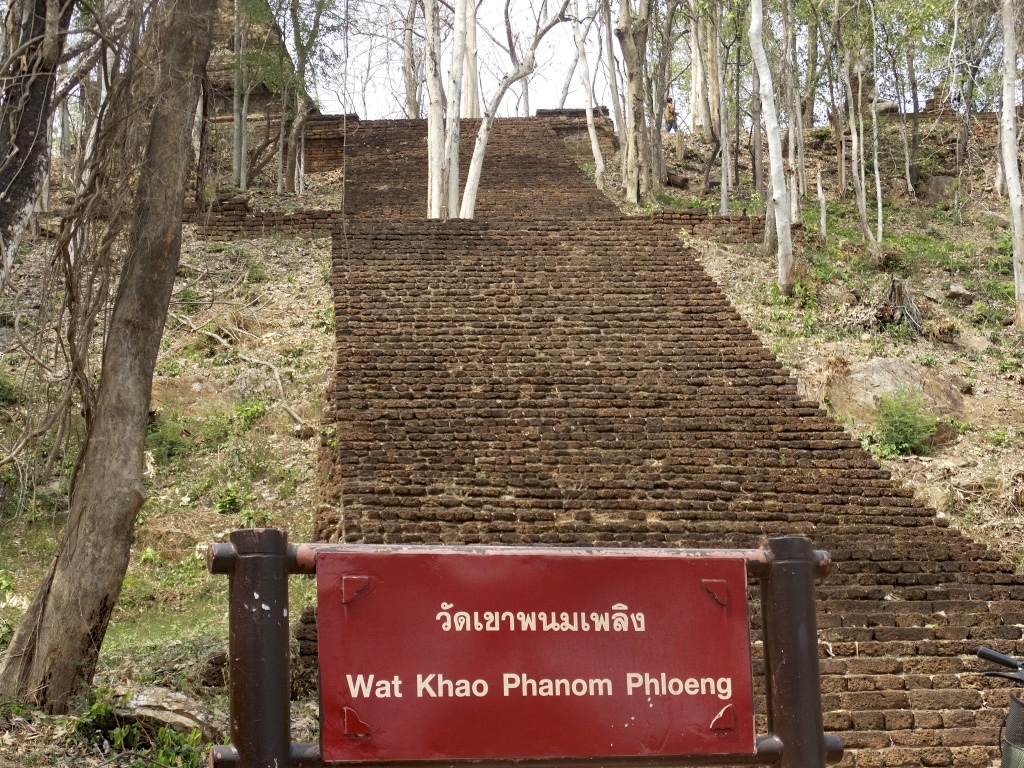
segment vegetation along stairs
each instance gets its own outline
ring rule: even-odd
[[[845,766],[983,766],[995,756],[1007,695],[1002,685],[979,677],[974,649],[983,642],[1007,653],[1023,653],[1024,581],[999,554],[952,529],[891,477],[821,409],[798,398],[795,381],[743,322],[682,240],[674,217],[625,217],[596,190],[543,119],[496,121],[474,221],[425,222],[425,125],[421,122],[362,123],[347,138],[346,217],[334,221],[332,286],[335,294],[337,367],[330,387],[322,461],[323,503],[318,513],[317,537],[328,541],[651,547],[751,547],[768,534],[802,533],[835,557],[834,573],[818,586],[820,650],[826,727],[845,740]],[[316,646],[312,621],[298,632],[305,653]]]

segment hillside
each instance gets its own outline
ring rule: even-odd
[[[271,238],[227,244],[188,242],[156,385],[150,441],[150,495],[137,536],[134,561],[102,660],[101,685],[160,684],[197,695],[216,710],[226,708],[221,686],[225,581],[206,576],[196,550],[237,526],[267,524],[287,526],[293,539],[309,538],[318,499],[317,457],[327,371],[331,370],[334,315],[327,283],[328,241]],[[708,270],[761,339],[796,374],[807,398],[822,400],[832,375],[871,360],[898,359],[916,363],[924,373],[956,374],[964,380],[960,410],[942,416],[946,423],[930,456],[881,460],[883,464],[957,525],[1001,547],[1016,562],[1024,551],[1017,509],[1021,504],[1021,446],[1024,415],[1019,398],[1024,347],[1021,331],[1002,325],[1007,312],[1007,259],[995,216],[1000,203],[980,189],[987,170],[978,168],[979,187],[963,206],[891,201],[887,209],[888,243],[877,261],[860,246],[851,202],[831,202],[828,246],[817,246],[809,232],[800,248],[801,278],[797,298],[789,301],[772,289],[774,264],[754,247],[693,240]],[[36,503],[5,511],[4,527],[12,533],[3,548],[4,607],[0,619],[10,624],[29,595],[61,523],[60,481],[37,491]],[[7,726],[0,740],[0,757],[16,765],[97,764],[109,759],[95,714],[82,721],[52,721],[16,709],[2,709]],[[885,325],[877,320],[895,274],[925,314],[925,335],[917,336],[898,323]],[[337,173],[312,178],[305,207],[331,208],[339,193]],[[707,201],[683,194],[662,200],[672,206],[708,205]],[[253,204],[260,208],[293,204],[258,191]],[[850,419],[845,426],[857,437],[867,436],[869,422]],[[298,703],[300,727],[310,728],[309,701]],[[308,585],[295,584],[298,604],[309,599]],[[813,202],[807,201],[806,219],[814,219]],[[693,144],[695,158],[707,149]]]

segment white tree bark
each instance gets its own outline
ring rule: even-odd
[[[403,33],[403,76],[406,94],[406,107],[408,119],[417,119],[421,117],[420,92],[420,80],[417,74],[419,69],[416,58],[414,31],[416,12],[419,0],[409,0]]]
[[[585,40],[586,34],[581,29],[579,21],[579,0],[574,0],[573,30],[577,45],[578,66],[584,93],[588,132],[595,164],[595,181],[598,188],[603,190],[604,161],[594,121],[592,87],[590,79],[589,68],[585,50]],[[587,32],[589,32],[590,24],[587,25]]]
[[[722,9],[719,5],[717,20],[718,31],[715,37],[716,41],[717,79],[719,130],[721,149],[720,202],[720,216],[727,216],[729,212],[728,208],[729,200],[729,181],[731,169],[731,164],[727,106],[724,74],[726,57],[724,51],[721,32],[722,16]]]
[[[774,212],[778,243],[777,254],[778,274],[777,279],[780,290],[786,295],[792,295],[794,288],[794,262],[785,176],[780,133],[772,77],[762,41],[763,11],[761,0],[751,0],[751,18],[748,36],[752,54],[759,75],[761,102],[768,140],[772,203],[770,207]]]
[[[600,0],[601,4],[602,22],[605,28],[605,46],[607,53],[607,61],[609,85],[615,123],[621,148],[626,146],[625,118],[621,105],[621,101],[618,88],[618,74],[612,41],[613,27],[611,20],[610,4],[612,0]]]
[[[480,104],[481,100],[478,76],[477,25],[476,4],[475,0],[467,0],[466,7],[465,82],[462,111],[465,118],[477,119],[481,117],[480,110]]]
[[[428,138],[428,218],[441,219],[443,210],[444,125],[444,100],[440,65],[441,49],[439,20],[437,0],[424,0],[426,39],[425,45],[426,79],[428,98],[427,128]]]
[[[851,172],[861,228],[869,249],[872,253],[877,251],[874,234],[867,219],[865,179],[863,169],[862,137],[855,112],[859,109],[860,104],[853,90],[850,75],[849,55],[847,54],[842,62],[844,83],[847,97],[847,116],[851,140],[850,154],[851,162]]]
[[[702,102],[704,97],[702,57],[700,53],[700,43],[696,18],[696,5],[695,0],[690,0],[690,7],[692,19],[690,26],[690,108],[690,127],[692,132],[706,131],[703,118]]]
[[[557,12],[548,18],[537,28],[533,39],[519,66],[503,77],[496,91],[489,102],[478,131],[468,173],[459,215],[462,219],[473,219],[475,214],[475,205],[490,131],[493,125],[497,109],[509,88],[515,83],[528,77],[534,70],[537,47],[545,35],[558,23],[564,19],[569,0],[563,0]]]
[[[629,0],[623,0],[620,7],[620,16],[614,31],[622,50],[626,68],[628,114],[627,137],[624,155],[623,187],[626,201],[638,205],[642,196],[641,185],[645,178],[645,169],[641,154],[641,134],[644,128],[643,58],[646,51],[652,8],[651,0],[640,0],[637,12],[633,13]],[[661,114],[654,118],[660,122]]]
[[[243,150],[242,146],[244,126],[243,121],[242,95],[244,90],[244,58],[241,16],[239,0],[235,0],[233,10],[233,37],[234,61],[233,98],[233,122],[232,183],[236,186],[241,186],[241,167]]]
[[[466,8],[468,0],[456,0],[454,20],[453,48],[446,106],[444,146],[444,210],[442,216],[446,219],[453,217],[458,209],[459,195],[459,153],[461,118],[461,99],[465,58],[466,28]]]
[[[872,150],[876,198],[876,239],[879,244],[883,241],[883,197],[879,158],[878,115],[878,85],[876,80],[872,92],[871,114],[872,118],[872,137],[873,141]],[[877,78],[878,67],[877,60],[877,41],[875,35],[876,25],[874,1],[869,0],[872,23],[872,62],[873,72]]]
[[[1001,151],[1011,216],[1011,225],[1015,294],[1014,324],[1018,327],[1024,327],[1024,197],[1018,163],[1019,150],[1017,145],[1015,84],[1017,73],[1017,59],[1014,10],[1013,0],[1002,0],[1001,11],[1004,44],[1002,82],[1002,105],[1000,135]]]
[[[817,175],[816,179],[817,185],[817,195],[819,203],[819,238],[820,242],[825,243],[827,238],[826,200],[822,183],[822,172],[820,166],[817,171]]]

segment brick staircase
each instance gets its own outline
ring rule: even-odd
[[[847,744],[844,766],[984,766],[994,757],[1007,696],[1003,685],[977,677],[976,645],[985,643],[1009,653],[1023,654],[1024,581],[1000,555],[953,530],[893,480],[816,405],[798,399],[795,381],[753,334],[677,235],[680,223],[672,217],[625,218],[578,172],[543,119],[497,122],[475,221],[425,222],[423,122],[362,123],[348,139],[347,219],[334,229],[332,282],[336,305],[337,363],[324,422],[331,435],[322,452],[323,504],[318,514],[317,539],[373,543],[471,543],[673,547],[754,547],[768,533],[801,533],[834,555],[835,572],[819,586],[820,650],[826,726]],[[316,636],[308,630],[299,636],[308,651]]]

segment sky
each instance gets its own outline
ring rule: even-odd
[[[405,117],[404,92],[401,69],[400,31],[404,24],[403,9],[382,7],[368,34],[350,33],[348,40],[339,40],[332,44],[337,55],[344,61],[347,41],[348,61],[319,79],[315,86],[322,110],[327,113],[354,112],[364,119],[394,118]],[[560,23],[551,30],[538,47],[537,66],[529,81],[529,108],[531,116],[537,109],[558,108],[566,76],[577,56],[571,23]],[[506,37],[502,15],[504,0],[482,0],[479,12],[478,48],[481,92],[485,104],[495,91],[500,78],[513,68],[508,55],[497,43],[505,44]],[[595,23],[587,39],[587,56],[592,79],[597,81],[596,104],[611,106],[605,67],[598,67],[599,30]],[[518,36],[521,53],[530,44],[534,26],[531,0],[514,0],[512,7],[513,26]],[[498,116],[521,115],[523,110],[522,89],[518,84],[511,87],[498,110]],[[572,78],[565,108],[581,108],[586,106],[578,68]],[[446,84],[450,61],[450,44],[444,44],[442,65]],[[389,42],[388,37],[397,38],[397,42]]]

